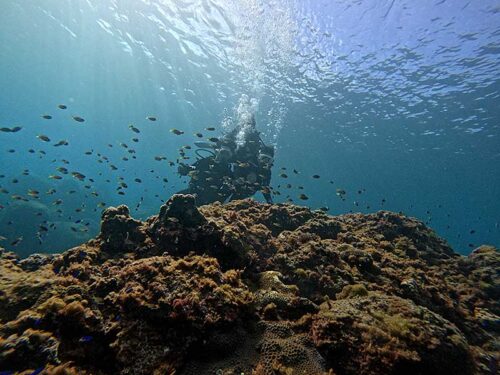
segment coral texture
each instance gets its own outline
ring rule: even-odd
[[[133,219],[126,206],[107,208],[102,215],[101,234],[96,238],[61,254],[47,255],[36,254],[24,259],[0,249],[0,372],[27,374],[213,374],[217,375],[412,374],[498,374],[500,317],[500,254],[494,247],[482,246],[466,257],[458,255],[430,229],[417,220],[390,212],[335,216],[293,205],[269,205],[246,200],[204,206],[198,209],[190,195],[174,195],[160,210],[159,214],[144,221]]]

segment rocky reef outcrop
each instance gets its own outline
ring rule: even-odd
[[[391,212],[334,216],[293,205],[267,205],[250,200],[196,207],[192,196],[175,194],[160,210],[159,214],[143,221],[132,218],[126,206],[107,208],[102,215],[101,234],[96,238],[61,254],[35,255],[22,260],[10,252],[0,249],[0,374],[170,374],[183,375],[206,374],[224,375],[405,374],[498,374],[500,317],[500,256],[497,248],[482,246],[466,257],[457,254],[431,230],[419,221]]]

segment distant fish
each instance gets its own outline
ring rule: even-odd
[[[127,127],[129,127],[129,129],[136,133],[140,133],[140,130],[133,125],[131,124]]]
[[[299,199],[303,200],[307,200],[309,199],[307,195],[303,194],[300,194],[299,197]]]
[[[67,109],[67,106],[63,104],[59,104],[58,107],[59,109],[63,109],[63,110]]]
[[[11,246],[17,246],[21,241],[22,243],[23,237],[24,236],[20,236],[10,243]]]
[[[49,179],[59,180],[62,179],[62,176],[56,175],[49,175]]]
[[[147,116],[146,119],[150,121],[154,121],[153,122],[157,120],[157,118],[153,116]]]
[[[85,175],[82,174],[78,172],[73,172],[71,173],[73,177],[81,181],[85,179]]]
[[[56,170],[61,173],[65,174],[69,173],[68,172],[67,168],[63,167],[57,167]]]
[[[50,115],[45,114],[45,115],[40,116],[44,119],[47,119],[48,120],[52,119],[52,116]]]
[[[209,127],[205,128],[205,130],[210,131],[215,131],[215,127]]]
[[[38,198],[40,193],[36,190],[30,189],[27,194],[30,196],[34,198]]]
[[[85,119],[79,116],[72,116],[72,118],[76,121],[81,123],[85,121]]]
[[[346,193],[347,192],[343,189],[336,189],[336,195],[340,196],[344,196]]]
[[[19,131],[23,128],[19,126],[17,126],[10,128],[6,127],[2,127],[0,128],[0,132],[10,132],[14,133]]]
[[[312,176],[312,178],[317,179],[321,178],[319,177],[321,176],[316,174]]]
[[[68,141],[66,140],[61,140],[55,144],[54,143],[54,147],[62,146],[66,146],[69,145]]]
[[[89,335],[85,335],[87,336],[82,336],[79,340],[79,342],[84,343],[88,343],[92,341],[93,340],[93,336]]]
[[[202,138],[203,136],[203,134],[201,133],[195,133],[194,135],[198,137],[198,138]]]
[[[174,128],[169,131],[176,135],[180,135],[184,134],[184,132],[180,130]]]
[[[37,138],[41,140],[41,141],[48,142],[50,141],[50,138],[48,136],[41,134],[42,135],[37,135]]]

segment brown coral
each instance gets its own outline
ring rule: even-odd
[[[500,303],[500,253],[493,247],[480,247],[467,257],[460,256],[421,222],[395,213],[383,211],[368,215],[353,214],[334,217],[299,206],[262,204],[249,200],[195,207],[191,196],[175,195],[160,209],[160,213],[143,222],[132,218],[126,205],[107,209],[102,216],[101,233],[97,238],[63,253],[49,256],[36,254],[22,261],[14,254],[0,249],[0,370],[31,374],[37,370],[49,374],[255,374],[430,374],[497,374]]]

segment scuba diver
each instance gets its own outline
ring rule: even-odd
[[[265,145],[256,129],[255,118],[251,117],[220,139],[215,139],[209,143],[203,142],[194,142],[199,148],[195,151],[199,158],[194,164],[190,165],[179,163],[178,172],[181,176],[187,176],[191,178],[187,189],[180,191],[181,194],[195,194],[197,205],[203,205],[217,201],[226,202],[237,199],[247,198],[254,195],[257,191],[261,191],[267,203],[272,203],[271,191],[269,187],[274,154],[274,147]]]

